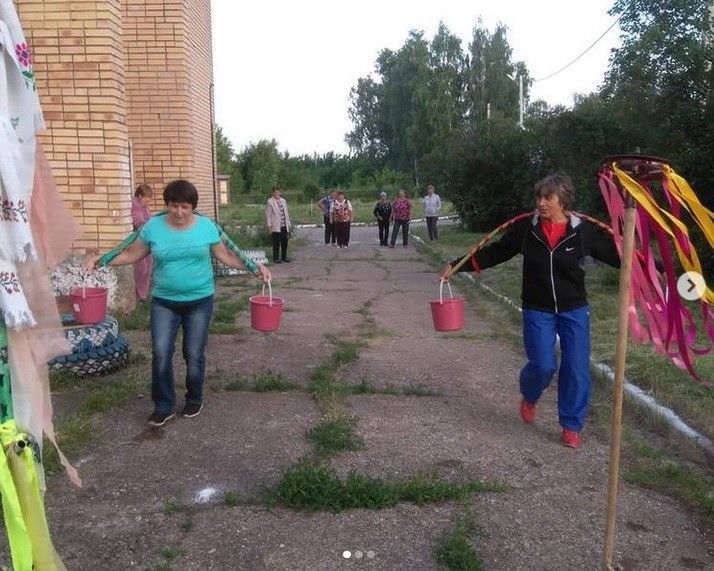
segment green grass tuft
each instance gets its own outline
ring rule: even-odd
[[[678,499],[714,523],[714,479],[709,475],[700,472],[668,457],[651,447],[643,439],[628,439],[627,446],[633,452],[629,469],[625,472],[624,479],[629,483],[655,490]]]
[[[319,424],[310,430],[308,434],[308,439],[313,443],[318,454],[322,456],[330,455],[345,451],[352,451],[364,449],[364,442],[362,438],[353,433],[357,420],[355,417],[349,417],[343,416],[333,420],[324,420]]]
[[[230,491],[225,494],[224,499],[224,504],[229,507],[235,507],[238,503],[238,499],[239,501],[238,495],[234,492]]]
[[[438,562],[442,568],[451,571],[481,571],[485,568],[482,560],[475,552],[469,540],[469,535],[475,531],[471,517],[466,516],[459,521],[455,528],[441,537],[436,548],[436,557]]]
[[[344,482],[339,479],[334,469],[320,462],[305,457],[285,472],[280,482],[265,492],[264,498],[268,505],[278,505],[297,510],[338,512],[356,508],[381,509],[392,507],[401,501],[409,501],[419,504],[464,498],[476,493],[504,491],[504,486],[471,479],[456,483],[447,482],[419,474],[403,479],[396,478],[388,480],[365,477],[351,471]]]
[[[142,302],[137,302],[134,311],[116,314],[120,330],[149,330],[149,320],[150,316],[151,300],[149,299]]]
[[[283,392],[297,390],[301,389],[299,385],[286,379],[283,375],[271,371],[267,369],[261,369],[248,378],[240,376],[234,381],[224,386],[225,390],[236,391],[252,391],[260,393],[273,392]]]

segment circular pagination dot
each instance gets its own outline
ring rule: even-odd
[[[348,559],[351,557],[351,552],[348,550],[347,550],[342,553],[343,558]]]

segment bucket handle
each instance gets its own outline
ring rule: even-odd
[[[443,305],[443,287],[444,283],[446,283],[449,291],[449,297],[453,299],[453,295],[451,287],[449,281],[445,280],[441,279],[443,280],[440,280],[439,295],[439,299],[440,305]]]
[[[269,307],[272,307],[273,299],[272,293],[271,280],[266,280],[268,281],[264,282],[263,281],[262,292],[263,297],[265,294],[265,288],[267,282],[267,284],[269,292]]]

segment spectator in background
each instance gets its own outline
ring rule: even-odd
[[[381,192],[380,197],[374,208],[373,213],[378,223],[380,246],[388,246],[389,230],[391,217],[392,207],[391,203],[387,200],[387,196],[386,192]]]
[[[317,205],[323,213],[323,218],[325,229],[325,245],[333,244],[331,245],[336,247],[336,239],[333,226],[330,220],[331,207],[335,200],[337,195],[337,190],[333,189],[329,194],[322,198],[317,203]]]
[[[153,191],[150,185],[143,183],[137,186],[131,202],[131,210],[133,229],[136,230],[142,227],[151,217],[148,206],[153,196]],[[134,263],[134,268],[135,290],[136,296],[139,301],[145,301],[149,295],[151,277],[153,266],[153,259],[151,255],[147,256]]]
[[[275,185],[272,189],[272,197],[267,200],[266,207],[266,222],[268,231],[271,235],[273,250],[273,262],[277,264],[283,262],[287,263],[291,261],[287,257],[287,250],[289,235],[291,224],[289,217],[287,204],[284,198],[281,197],[281,188]]]
[[[424,205],[424,209],[428,232],[430,241],[438,240],[438,233],[437,228],[438,216],[441,209],[441,201],[439,195],[436,194],[434,185],[430,184],[427,187],[427,195],[422,200]]]
[[[389,247],[394,248],[400,226],[402,230],[403,245],[406,249],[408,245],[408,236],[412,205],[411,201],[406,197],[406,193],[404,189],[400,189],[396,198],[392,206],[392,219],[394,223],[391,240]]]
[[[338,248],[347,248],[349,244],[350,232],[350,226],[353,219],[353,214],[352,207],[350,203],[342,192],[338,191],[334,202],[331,209],[331,221],[334,225],[334,230],[336,237]]]

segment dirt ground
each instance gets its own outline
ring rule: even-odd
[[[479,531],[470,538],[489,570],[567,570],[600,568],[608,458],[608,443],[586,429],[583,446],[575,451],[560,446],[554,389],[545,393],[535,426],[519,421],[517,380],[523,353],[492,333],[495,327],[469,308],[465,336],[445,336],[433,330],[427,301],[437,294],[435,274],[412,247],[380,248],[374,228],[355,228],[349,250],[322,245],[321,229],[305,230],[307,245],[291,253],[293,263],[273,267],[275,292],[287,300],[280,332],[266,335],[249,329],[238,335],[211,336],[207,353],[208,369],[204,411],[195,419],[176,419],[157,431],[145,428],[151,407],[147,392],[103,417],[104,436],[79,462],[84,488],[74,488],[62,474],[48,480],[47,508],[55,543],[69,570],[185,569],[190,570],[325,569],[438,569],[433,549],[466,508],[472,512]],[[404,502],[391,509],[306,513],[264,506],[258,498],[261,491],[279,481],[282,471],[313,450],[305,435],[321,416],[314,400],[304,391],[273,393],[222,391],[219,385],[237,375],[268,369],[306,387],[314,368],[333,351],[326,334],[342,335],[356,328],[364,317],[357,312],[371,301],[370,311],[381,334],[368,341],[357,361],[341,368],[336,375],[343,383],[369,383],[376,388],[426,388],[432,396],[368,394],[347,397],[348,412],[357,418],[356,431],[364,440],[364,449],[335,456],[330,462],[341,476],[352,470],[373,477],[435,472],[448,480],[468,476],[503,482],[509,491],[476,495],[464,503],[448,502],[418,506]],[[620,490],[615,561],[626,571],[714,568],[714,536],[702,521],[667,497],[622,483]],[[132,345],[148,347],[147,333],[131,333]],[[237,494],[237,505],[226,505],[225,493]],[[221,292],[231,291],[230,277],[221,279]]]

